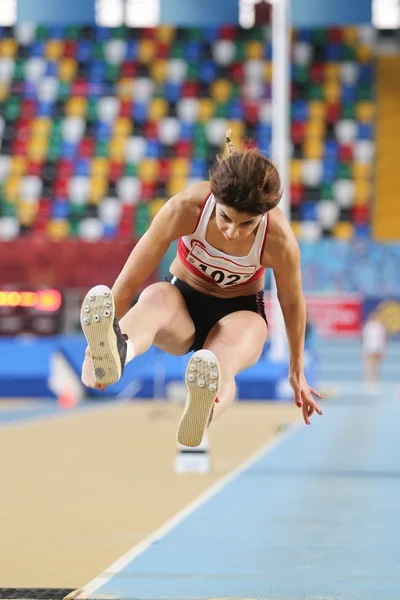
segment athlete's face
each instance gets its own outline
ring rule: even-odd
[[[217,202],[216,209],[216,223],[218,228],[227,240],[233,240],[241,237],[245,237],[254,231],[260,222],[262,215],[253,215],[249,213],[239,212],[228,206]]]

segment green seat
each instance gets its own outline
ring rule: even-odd
[[[107,82],[111,83],[115,83],[119,78],[120,74],[120,69],[118,65],[113,64],[109,63],[108,65],[107,63],[106,74],[106,78]]]
[[[24,68],[25,63],[24,59],[18,58],[17,58],[15,63],[13,79],[16,81],[24,81],[25,77]]]
[[[325,45],[327,40],[327,29],[325,28],[316,28],[311,31],[311,41],[315,44],[321,45]]]
[[[357,57],[355,48],[349,44],[345,44],[342,48],[342,60],[345,61],[357,61]]]
[[[241,98],[241,87],[240,85],[236,83],[232,83],[231,92],[231,100],[236,100]]]
[[[98,140],[96,146],[96,148],[95,155],[101,157],[108,157],[109,152],[108,151],[108,141],[106,140]]]
[[[246,39],[249,41],[254,41],[263,42],[264,40],[263,31],[261,27],[257,26],[253,27],[246,30]]]
[[[112,38],[115,39],[126,39],[128,32],[128,28],[124,25],[122,25],[115,28],[112,28]]]
[[[86,116],[87,120],[92,121],[94,121],[97,117],[97,98],[92,97],[88,99],[87,105]]]
[[[185,50],[183,42],[179,41],[175,41],[173,45],[171,51],[171,58],[176,59],[185,59]]]
[[[69,83],[60,81],[59,84],[57,98],[59,100],[63,100],[63,101],[67,100],[70,96],[70,85]]]
[[[344,104],[343,106],[342,104],[341,117],[343,119],[347,119],[354,120],[356,119],[356,115],[355,106],[354,104]]]
[[[300,84],[304,84],[308,82],[309,80],[309,70],[307,65],[305,65],[295,64],[293,70],[293,81]]]
[[[20,99],[14,96],[9,99],[6,103],[4,109],[4,113],[3,113],[5,116],[7,121],[14,121],[18,118],[20,111]]]
[[[363,85],[361,84],[357,86],[357,101],[370,101],[373,99],[373,95],[371,86],[367,85]]]
[[[128,176],[137,176],[137,165],[133,163],[126,163],[125,165],[124,174]]]
[[[217,118],[228,118],[229,114],[229,108],[228,104],[223,104],[219,103],[215,105],[215,111],[214,116]]]
[[[188,29],[188,40],[193,41],[202,41],[203,37],[203,31],[201,28],[197,27],[193,27]]]
[[[243,40],[239,40],[236,44],[235,61],[238,62],[244,61],[246,57],[246,44]]]
[[[199,64],[197,63],[190,63],[188,67],[187,75],[186,77],[187,81],[198,81],[199,79]]]
[[[148,229],[150,224],[150,220],[149,209],[148,205],[143,203],[144,204],[139,204],[137,209],[135,223],[135,234],[140,238]]]
[[[16,207],[15,204],[7,202],[3,202],[1,205],[1,212],[2,216],[7,217],[15,217],[17,213]]]
[[[68,25],[66,28],[65,37],[70,40],[77,40],[80,36],[80,28],[77,26],[72,25]]]
[[[308,99],[311,101],[320,101],[324,100],[324,94],[322,85],[316,83],[309,85],[308,92]]]
[[[321,192],[320,199],[323,200],[331,200],[333,197],[332,185],[330,184],[323,184],[321,187]]]
[[[351,167],[348,163],[340,162],[338,166],[338,179],[351,179],[352,177],[351,171]]]
[[[94,59],[103,60],[104,60],[104,46],[102,42],[96,42],[93,49],[93,55]]]
[[[49,33],[48,28],[42,25],[38,25],[38,27],[36,29],[36,34],[35,36],[37,41],[47,41],[49,38]]]

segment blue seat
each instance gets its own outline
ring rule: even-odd
[[[103,231],[103,237],[109,239],[116,238],[118,233],[118,225],[104,224]]]
[[[191,165],[190,176],[195,178],[206,177],[207,175],[207,161],[203,159],[197,158],[193,158]]]
[[[156,139],[149,139],[147,144],[146,155],[147,158],[153,158],[155,159],[160,158],[162,151],[162,145],[160,141]]]
[[[244,116],[244,109],[243,104],[239,99],[235,99],[230,102],[228,108],[228,117],[231,119],[238,120],[242,120]]]
[[[342,100],[343,104],[351,104],[355,103],[356,99],[356,85],[344,84],[342,86]]]
[[[354,231],[355,237],[361,239],[370,238],[370,225],[368,224],[356,224],[354,227]]]
[[[148,104],[143,102],[136,102],[132,103],[132,111],[131,113],[134,120],[135,121],[139,123],[143,123],[147,120],[148,116]]]
[[[77,144],[70,142],[69,142],[63,140],[61,147],[61,157],[69,159],[74,159],[77,153]]]
[[[303,100],[295,100],[292,105],[293,119],[293,120],[303,122],[307,121],[308,117],[308,105],[307,101]]]
[[[373,140],[373,128],[371,124],[363,123],[359,123],[358,126],[357,135],[357,139],[360,140]]]
[[[46,64],[46,68],[45,75],[48,76],[53,77],[57,77],[58,73],[59,66],[57,62],[49,62]]]
[[[54,107],[54,103],[53,102],[49,102],[39,101],[38,103],[37,112],[37,116],[40,117],[48,117],[52,116]]]
[[[199,75],[200,81],[211,84],[215,79],[217,75],[217,68],[215,63],[211,60],[205,60],[201,65]]]
[[[78,45],[77,47],[76,56],[77,61],[84,63],[88,62],[91,59],[93,50],[93,44],[91,41],[87,40],[81,40]]]
[[[78,158],[75,163],[74,167],[74,171],[75,175],[88,177],[90,173],[90,166],[91,162],[89,159],[85,158]]]
[[[172,82],[166,82],[164,88],[165,98],[170,102],[178,102],[181,98],[182,92],[182,88],[181,84],[177,84]]]
[[[23,87],[23,92],[24,98],[29,99],[36,100],[37,96],[36,89],[36,84],[33,82],[27,81],[25,80],[22,85]]]
[[[181,122],[180,138],[185,141],[189,141],[192,140],[194,133],[194,124],[188,122],[182,121]]]
[[[342,53],[342,45],[338,43],[328,42],[325,47],[326,56],[326,60],[329,61],[335,62],[340,61]]]
[[[63,198],[56,198],[51,205],[51,217],[55,219],[68,219],[71,211],[71,206],[67,199]]]
[[[368,64],[364,64],[360,63],[359,66],[359,74],[358,79],[359,83],[366,84],[372,84],[374,71],[372,65]]]
[[[305,28],[300,28],[296,30],[296,39],[299,41],[310,41],[312,37],[312,33],[311,29]]]
[[[111,136],[112,132],[112,128],[110,123],[99,121],[97,121],[95,127],[95,131],[96,137],[100,140],[108,140]]]
[[[216,26],[206,26],[202,31],[202,38],[205,42],[212,43],[218,40],[219,36],[219,28]]]
[[[325,184],[331,184],[335,181],[337,173],[337,163],[336,161],[324,160],[323,165],[322,183]]]
[[[269,42],[265,44],[264,57],[266,60],[271,61],[272,59],[272,46],[271,42]]]
[[[65,26],[61,25],[54,24],[49,26],[49,30],[48,31],[50,40],[51,39],[64,39],[65,35]]]
[[[186,43],[185,43],[184,47],[185,55],[185,59],[189,62],[197,62],[200,60],[202,51],[201,43],[196,41],[190,41]]]
[[[300,214],[301,220],[306,221],[316,221],[317,219],[316,203],[314,202],[306,201],[300,204]]]
[[[30,46],[30,50],[29,55],[31,57],[43,57],[44,55],[44,49],[45,45],[43,41],[39,40],[35,40]]]
[[[136,40],[129,40],[127,43],[125,60],[136,60],[138,56],[138,41]]]
[[[335,140],[326,140],[324,144],[324,156],[326,160],[331,161],[337,160],[339,151],[338,142]]]
[[[98,41],[102,41],[104,42],[110,39],[112,30],[109,28],[101,26],[96,26],[95,29],[95,34],[96,38]]]

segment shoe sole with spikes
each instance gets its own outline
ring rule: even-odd
[[[112,384],[119,380],[122,371],[120,353],[119,355],[117,336],[114,328],[115,312],[114,300],[110,289],[104,285],[98,285],[89,290],[83,302],[81,309],[81,326],[87,341],[94,367],[96,382],[106,386]]]
[[[209,350],[202,349],[194,353],[190,359],[186,370],[185,381],[188,389],[188,393],[184,412],[178,427],[177,436],[177,440],[182,446],[195,447],[200,445],[209,422],[211,412],[214,406],[218,394],[220,382],[220,370],[218,361],[214,353]]]

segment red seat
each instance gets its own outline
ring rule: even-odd
[[[327,37],[328,41],[334,43],[340,43],[342,39],[342,30],[339,28],[335,27],[328,29]]]
[[[310,78],[313,83],[323,83],[324,79],[324,75],[325,65],[322,63],[314,63],[311,65],[310,74]]]
[[[122,117],[131,117],[132,111],[132,103],[131,101],[123,100],[125,101],[121,101],[120,105],[119,116]]]
[[[343,145],[339,146],[339,157],[341,162],[345,162],[348,163],[353,161],[353,146],[349,144],[345,145]]]
[[[23,117],[25,119],[31,119],[36,115],[37,109],[36,101],[31,99],[25,99],[22,103],[20,113]]]
[[[198,82],[190,81],[186,81],[183,86],[182,93],[182,97],[196,98],[199,94],[199,84]]]
[[[156,183],[150,182],[141,182],[141,200],[148,201],[152,200],[155,196],[156,190]]]
[[[219,39],[224,40],[235,40],[237,35],[237,28],[233,26],[227,25],[220,27],[219,34]]]
[[[59,177],[54,181],[53,188],[53,192],[55,197],[65,198],[68,197],[68,178],[63,178]]]
[[[258,103],[247,102],[244,107],[244,117],[247,122],[254,125],[258,123],[259,119],[259,109],[260,107]]]
[[[166,59],[169,58],[171,51],[170,45],[164,42],[159,42],[157,46],[157,51],[156,53],[158,58],[162,59]]]
[[[292,124],[291,131],[292,139],[295,144],[298,144],[303,142],[304,138],[305,128],[305,124],[299,121],[294,121]]]
[[[79,156],[83,157],[84,158],[90,158],[94,154],[95,146],[95,142],[92,138],[86,137],[84,137],[81,141],[79,145],[79,151],[78,149]]]
[[[14,138],[12,145],[12,154],[19,155],[25,155],[27,152],[28,138],[23,139],[19,138]]]
[[[69,40],[70,41],[66,41],[64,45],[63,56],[67,58],[73,58],[76,56],[77,50],[77,43]]]
[[[81,79],[77,79],[72,83],[71,90],[71,96],[79,96],[88,97],[89,85],[87,81]]]
[[[137,73],[137,64],[131,61],[127,61],[123,63],[121,70],[121,77],[124,78],[132,78],[136,77]]]
[[[70,160],[63,158],[64,159],[60,159],[57,163],[57,176],[61,178],[62,179],[66,179],[70,178],[73,174],[74,170],[74,165],[72,160]]]
[[[148,121],[144,126],[144,137],[148,139],[158,139],[158,124],[154,122]]]
[[[368,205],[357,205],[353,206],[352,211],[353,223],[357,225],[362,225],[368,223],[370,215],[369,214],[369,209]]]
[[[34,161],[29,161],[28,163],[27,170],[26,174],[32,176],[41,176],[43,168],[43,164],[42,162]]]
[[[326,119],[328,123],[335,123],[339,120],[340,116],[340,105],[338,104],[328,104],[326,107]]]
[[[242,63],[237,62],[232,65],[230,72],[232,81],[240,84],[243,82],[244,78],[244,68],[243,63]]]
[[[180,140],[175,146],[174,151],[175,149],[175,154],[177,157],[190,158],[192,154],[192,142],[188,140]]]
[[[167,182],[170,176],[170,165],[168,160],[164,158],[160,160],[159,165],[159,173],[158,177],[159,181],[163,184]]]
[[[292,206],[299,206],[303,198],[304,192],[304,186],[300,183],[295,183],[297,184],[292,184],[290,187],[291,193],[290,197]]]
[[[124,164],[120,162],[115,161],[111,161],[109,171],[109,180],[114,183],[121,177],[122,177],[124,170]]]

